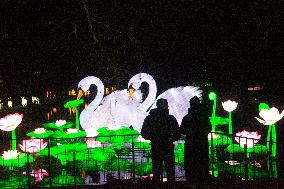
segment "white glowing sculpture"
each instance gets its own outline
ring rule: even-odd
[[[22,151],[31,153],[35,153],[46,148],[48,143],[43,141],[43,139],[36,139],[32,138],[27,140],[22,140],[22,144],[18,144],[18,145]]]
[[[21,97],[21,103],[23,107],[26,107],[27,105],[27,99],[25,97]]]
[[[58,127],[60,127],[66,124],[66,120],[56,120],[55,125]]]
[[[34,132],[35,134],[39,134],[46,133],[46,129],[44,128],[36,128]]]
[[[9,151],[4,151],[3,155],[2,156],[4,160],[15,159],[19,156],[20,153],[16,151],[18,150],[7,150]]]
[[[137,142],[143,142],[150,143],[152,141],[144,139],[140,134],[137,140],[139,141]]]
[[[3,107],[3,104],[1,100],[0,101],[0,111]]]
[[[7,115],[4,117],[0,119],[0,129],[6,131],[11,131],[15,130],[18,125],[22,122],[23,114],[13,113],[15,114],[11,114]]]
[[[274,107],[270,108],[272,109],[263,109],[259,112],[259,116],[262,118],[255,117],[259,122],[265,125],[270,125],[274,124],[278,121],[283,118],[284,114],[284,109],[280,114],[278,109]]]
[[[13,104],[11,100],[8,100],[8,107],[11,108],[12,108]]]
[[[236,133],[236,135],[235,140],[239,143],[241,147],[244,147],[245,143],[246,144],[248,148],[252,148],[256,142],[257,143],[261,138],[261,135],[258,134],[258,132],[249,132],[245,130],[244,130],[241,132]]]
[[[234,101],[228,100],[229,101],[222,102],[222,105],[225,111],[226,110],[227,112],[231,112],[234,111],[237,107],[238,103]]]
[[[103,100],[104,91],[104,87],[102,82],[98,78],[91,76],[85,78],[79,82],[78,87],[82,89],[84,92],[88,90],[92,84],[97,85],[97,94],[95,99],[90,103],[88,107],[83,110],[80,115],[80,120],[82,128],[86,131],[88,135],[90,128],[96,128],[95,130],[101,127],[105,126],[109,126],[113,129],[117,129],[121,126],[132,126],[136,130],[140,131],[144,120],[147,115],[148,115],[147,111],[153,103],[155,99],[157,90],[156,84],[154,80],[151,76],[147,74],[142,73],[136,75],[131,78],[128,85],[133,87],[136,91],[130,95],[129,91],[125,89],[121,91],[116,91],[107,96]],[[141,85],[142,82],[147,82],[149,85],[149,93],[147,97],[144,102],[141,102],[142,98],[142,95],[138,89]]]
[[[70,134],[78,133],[78,129],[69,128],[68,130],[67,128],[67,132],[65,133]]]
[[[32,96],[32,103],[37,104],[39,104],[39,98],[34,96]]]
[[[157,97],[157,99],[166,99],[168,103],[169,109],[169,114],[174,116],[176,119],[179,125],[181,125],[182,120],[184,116],[188,114],[188,110],[190,107],[190,99],[195,96],[197,96],[201,101],[202,99],[202,91],[201,89],[200,91],[198,87],[188,86],[184,86],[186,87],[182,87],[172,88],[167,90]],[[156,108],[156,106],[153,106],[152,109]]]

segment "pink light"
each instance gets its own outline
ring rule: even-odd
[[[36,181],[35,179],[35,184],[36,184],[44,179],[45,176],[49,176],[48,172],[46,170],[42,169],[37,169],[39,170],[31,170],[33,171],[29,174],[34,177],[35,177]],[[23,172],[24,175],[26,175],[26,172]]]
[[[36,139],[32,138],[28,140],[24,140],[23,139],[22,144],[18,144],[18,145],[22,151],[26,152],[33,153],[37,152],[45,148],[46,148],[46,147],[48,143],[43,141],[43,139]]]
[[[245,143],[246,144],[248,148],[252,148],[253,147],[255,143],[259,142],[260,138],[261,140],[261,135],[258,134],[258,132],[249,132],[245,130],[244,130],[241,132],[236,133],[236,135],[235,140],[239,143],[241,147],[244,147]]]
[[[0,119],[0,129],[6,131],[11,131],[13,130],[22,122],[23,114],[13,113],[15,114],[9,114],[4,117]]]

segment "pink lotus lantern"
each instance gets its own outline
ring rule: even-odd
[[[239,143],[241,147],[244,147],[245,145],[246,144],[248,148],[253,148],[254,144],[258,142],[259,142],[260,138],[261,140],[261,135],[258,134],[258,132],[249,132],[245,130],[244,130],[241,132],[236,133],[236,135],[235,140]]]
[[[16,113],[14,114],[9,114],[4,117],[0,119],[0,129],[6,131],[11,131],[15,130],[17,126],[21,123],[23,116],[23,114],[20,114]]]
[[[15,130],[18,125],[22,122],[23,114],[13,113],[15,114],[9,114],[4,117],[0,119],[0,129],[6,131],[12,131],[12,150],[16,150],[16,134]]]
[[[280,114],[278,109],[274,107],[270,108],[272,109],[263,109],[259,112],[259,116],[262,118],[255,117],[259,122],[265,125],[270,125],[274,124],[278,121],[283,118],[284,114],[284,111],[280,112],[282,113]]]
[[[28,140],[24,140],[23,139],[22,144],[18,144],[18,145],[22,151],[26,152],[33,153],[37,152],[45,148],[46,148],[46,147],[48,143],[43,141],[43,139],[36,139],[32,138]]]
[[[44,179],[45,176],[49,176],[48,172],[46,170],[42,169],[37,169],[39,170],[31,170],[33,171],[29,174],[34,177],[35,177],[35,184],[36,184]],[[24,175],[26,175],[26,172],[23,172]]]

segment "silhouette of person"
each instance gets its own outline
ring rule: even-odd
[[[146,117],[143,124],[141,132],[142,137],[148,140],[151,140],[152,165],[153,175],[153,180],[156,182],[160,182],[162,178],[163,168],[162,164],[164,163],[167,174],[167,181],[174,181],[175,176],[174,159],[174,146],[173,142],[179,139],[180,136],[179,131],[179,127],[177,122],[173,115],[169,115],[168,105],[167,100],[163,99],[159,99],[157,102],[157,109],[151,110],[150,115]]]
[[[183,118],[181,126],[181,133],[186,135],[185,141],[184,154],[184,162],[185,174],[187,181],[190,181],[194,183],[205,181],[208,179],[209,175],[208,166],[209,168],[208,147],[208,134],[210,131],[210,125],[209,114],[208,110],[204,104],[200,102],[199,98],[195,96],[195,97],[191,98],[190,103],[190,107],[187,115]]]

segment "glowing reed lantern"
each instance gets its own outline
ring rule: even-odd
[[[36,139],[32,138],[28,140],[24,140],[23,139],[22,144],[18,144],[18,145],[22,151],[31,153],[35,153],[45,148],[46,148],[46,147],[48,143],[43,141],[43,139]]]

